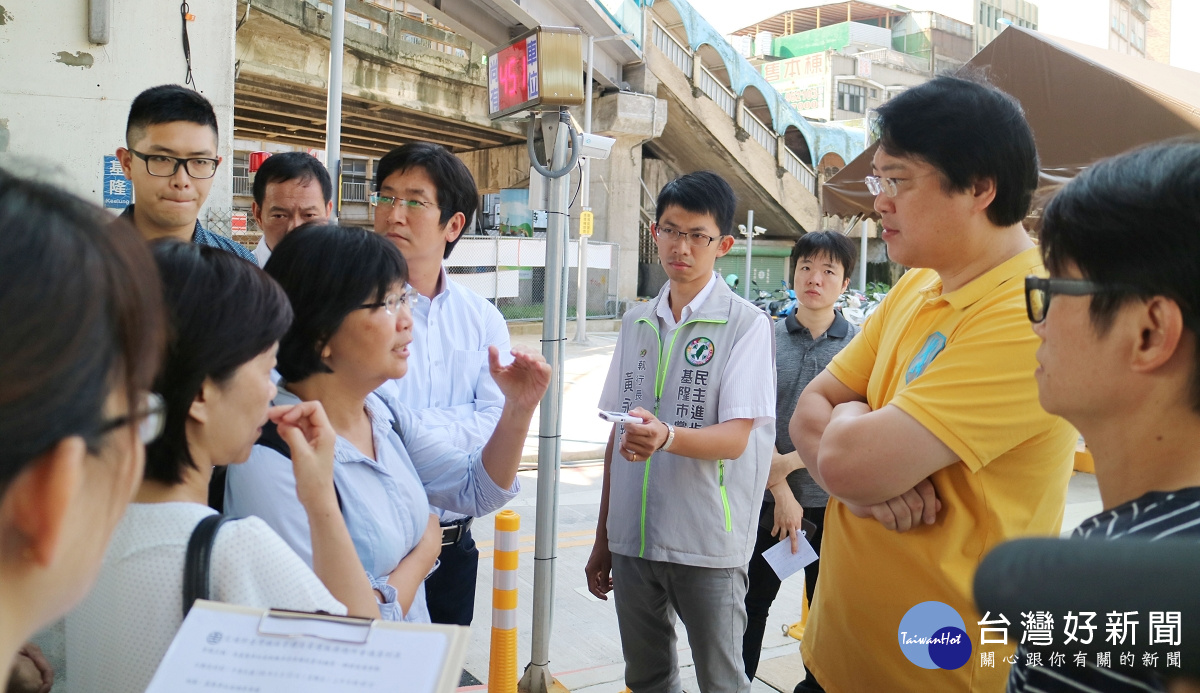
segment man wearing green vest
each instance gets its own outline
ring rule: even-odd
[[[733,293],[714,271],[715,260],[731,250],[735,197],[727,181],[707,171],[686,175],[666,185],[659,194],[653,234],[669,281],[655,299],[626,312],[600,403],[601,410],[623,411],[644,421],[615,426],[606,450],[603,488],[595,545],[585,570],[590,591],[602,600],[614,588],[625,665],[625,684],[635,693],[677,693],[681,690],[674,626],[676,615],[685,623],[699,686],[706,693],[744,693],[750,690],[741,653],[746,621],[747,564],[755,542],[758,516],[769,471],[774,440],[775,392],[774,342],[767,314]]]

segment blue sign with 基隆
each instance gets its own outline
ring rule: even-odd
[[[103,207],[111,209],[123,209],[132,203],[132,183],[124,175],[120,161],[116,156],[106,155],[103,161]]]

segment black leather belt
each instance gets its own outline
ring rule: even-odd
[[[457,544],[471,527],[474,518],[466,518],[447,523],[441,524],[442,532],[442,546]]]

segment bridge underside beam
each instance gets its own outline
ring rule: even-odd
[[[378,156],[399,145],[417,140],[437,142],[456,152],[510,145],[524,140],[520,135],[442,118],[392,105],[357,98],[347,94],[343,98],[342,146],[346,151],[365,155]],[[325,93],[292,83],[255,78],[240,78],[235,84],[234,125],[236,138],[264,139],[314,148],[325,148]]]

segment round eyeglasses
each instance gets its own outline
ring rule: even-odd
[[[376,309],[382,307],[389,315],[398,316],[403,305],[411,312],[417,301],[417,293],[410,287],[406,287],[402,292],[389,294],[382,301],[359,305],[359,309]]]

